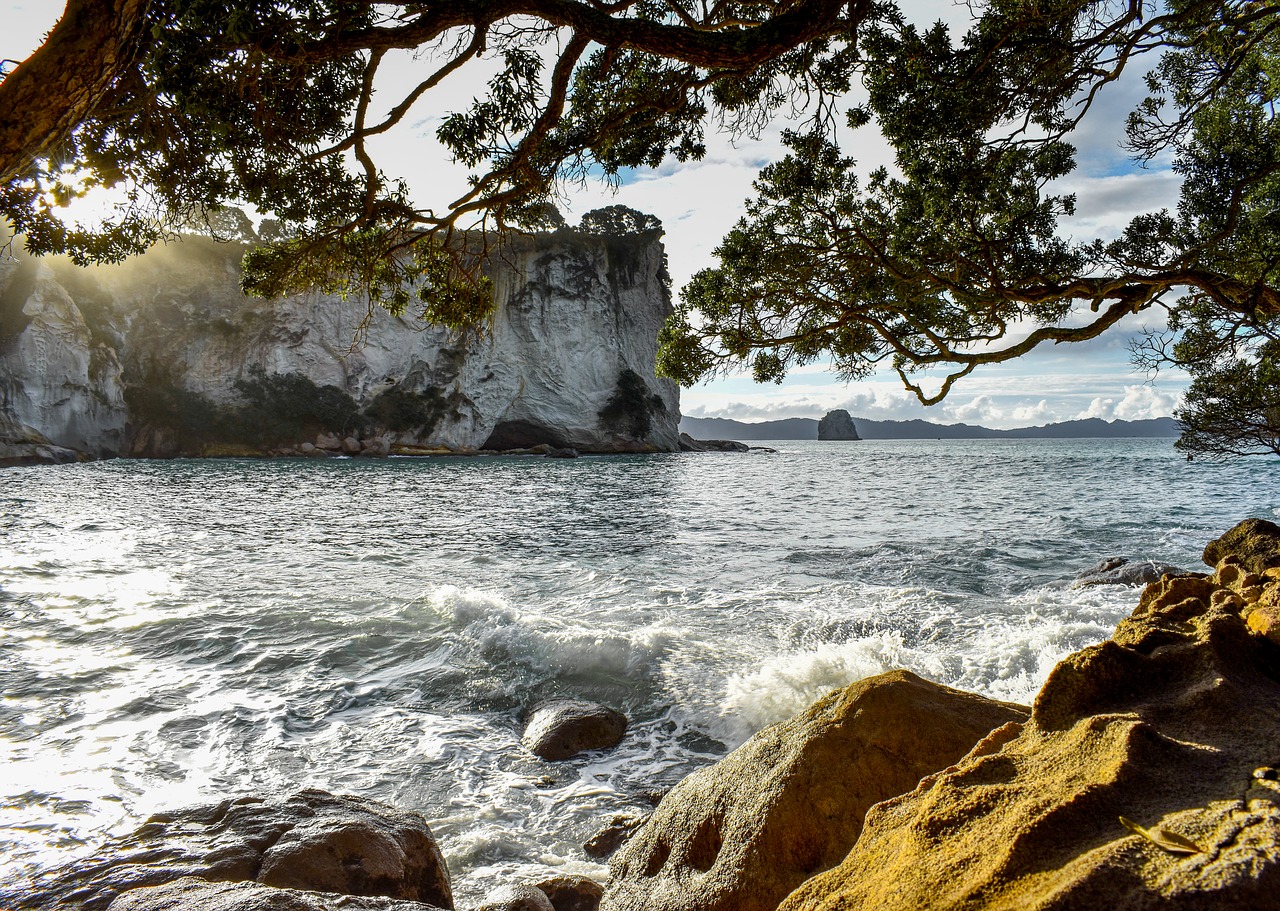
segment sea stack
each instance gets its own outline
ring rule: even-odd
[[[821,441],[857,441],[861,439],[858,434],[852,418],[847,410],[839,409],[828,412],[819,422],[817,439]]]

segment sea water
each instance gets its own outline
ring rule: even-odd
[[[129,830],[153,811],[247,794],[282,795],[304,786],[369,796],[428,816],[465,903],[501,880],[539,878],[553,871],[605,875],[580,848],[615,812],[643,812],[657,795],[768,724],[797,712],[828,690],[893,667],[998,698],[1028,703],[1060,657],[1105,638],[1136,603],[1136,587],[1072,587],[1073,576],[1108,555],[1198,567],[1203,544],[1243,518],[1280,516],[1280,461],[1186,462],[1166,440],[971,441],[777,442],[775,452],[543,458],[121,461],[0,472],[0,873],[8,883],[88,851],[106,836]],[[519,746],[523,712],[553,695],[601,701],[626,712],[632,723],[621,747],[556,764],[540,761]]]

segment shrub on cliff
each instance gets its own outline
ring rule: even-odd
[[[236,381],[235,387],[245,403],[229,415],[226,427],[235,440],[260,445],[293,443],[324,431],[344,433],[358,432],[364,426],[359,407],[350,395],[332,385],[320,386],[301,373],[267,374],[262,367],[253,367],[246,378]]]
[[[377,395],[365,410],[363,415],[374,425],[398,432],[413,431],[428,433],[433,429],[447,409],[447,401],[438,389],[432,388],[422,392],[411,392],[395,386]]]

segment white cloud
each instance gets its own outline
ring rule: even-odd
[[[1094,397],[1088,407],[1076,417],[1080,418],[1101,418],[1105,420],[1136,420],[1171,415],[1178,404],[1179,397],[1147,385],[1133,385],[1124,387],[1120,396]]]

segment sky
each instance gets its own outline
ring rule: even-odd
[[[1144,328],[1159,328],[1157,314],[1139,314],[1092,342],[1045,347],[1007,364],[983,367],[957,383],[944,403],[926,409],[889,373],[847,384],[819,364],[793,371],[782,384],[757,385],[747,376],[722,378],[682,391],[682,413],[697,417],[725,417],[748,421],[820,416],[837,407],[870,419],[925,419],[940,423],[962,422],[1004,428],[1092,417],[1133,420],[1171,414],[1188,382],[1183,374],[1167,370],[1153,379],[1129,365],[1128,345]],[[757,139],[732,142],[728,137],[709,132],[707,156],[697,163],[673,163],[635,173],[615,193],[601,184],[573,189],[560,208],[571,223],[598,206],[621,204],[656,215],[662,222],[675,293],[698,270],[715,264],[714,248],[742,213],[758,168],[784,154],[779,135],[785,123],[776,123]],[[1059,183],[1060,189],[1077,194],[1077,215],[1065,226],[1077,239],[1114,237],[1133,214],[1176,205],[1179,180],[1167,167],[1136,168],[1119,146],[1126,115],[1144,96],[1140,72],[1105,89],[1074,141],[1079,149],[1077,171]],[[434,138],[434,130],[448,113],[464,109],[473,97],[482,93],[489,72],[463,69],[422,99],[404,123],[374,146],[375,158],[388,175],[407,179],[417,201],[441,206],[465,191],[466,170],[450,162]],[[0,0],[0,58],[24,60],[56,20],[62,5],[55,0]],[[406,52],[385,63],[378,93],[388,107],[398,101],[397,86],[410,86],[429,64]],[[885,142],[871,128],[846,135],[846,150],[865,170],[893,163]],[[966,8],[947,0],[909,0],[924,18],[961,22]]]

